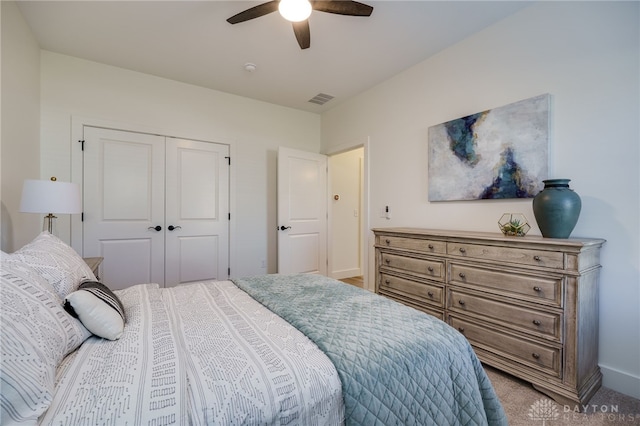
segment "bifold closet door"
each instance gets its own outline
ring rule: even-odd
[[[83,253],[84,257],[103,256],[104,260],[101,266],[101,280],[112,289],[119,289],[142,283],[157,283],[164,286],[164,264],[165,238],[164,225],[165,203],[165,138],[160,136],[90,127],[84,127],[83,192]]]
[[[83,256],[104,256],[101,268],[101,280],[112,289],[119,289],[142,283],[156,283],[165,286],[210,279],[227,279],[229,275],[229,147],[225,145],[101,128],[85,127],[83,193],[84,214],[83,227]]]

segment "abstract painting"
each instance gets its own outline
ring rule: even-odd
[[[538,96],[429,127],[428,138],[429,147],[428,170],[429,201],[532,198],[543,188],[542,180],[547,178],[548,167],[550,110],[550,94]]]

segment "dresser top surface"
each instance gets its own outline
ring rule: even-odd
[[[427,237],[452,240],[474,240],[497,243],[544,245],[562,247],[578,247],[601,246],[606,240],[598,238],[571,238],[567,239],[547,238],[540,236],[506,236],[500,233],[496,232],[459,231],[406,227],[390,227],[388,228],[373,228],[372,231],[377,234],[394,234],[399,235]]]

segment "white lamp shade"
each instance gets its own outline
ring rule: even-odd
[[[77,214],[82,212],[82,207],[79,186],[73,183],[47,180],[25,180],[24,182],[20,207],[20,212],[37,213],[70,214]]]

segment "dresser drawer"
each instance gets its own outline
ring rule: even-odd
[[[543,369],[549,374],[560,377],[561,350],[560,349],[516,337],[516,336],[485,327],[451,315],[447,318],[449,324],[460,331],[469,341],[472,345],[491,352],[504,358],[535,368],[537,371]]]
[[[411,280],[383,273],[380,274],[379,293],[392,293],[401,295],[412,299],[421,303],[427,303],[435,305],[442,308],[444,305],[443,288],[439,286]]]
[[[379,246],[419,251],[420,252],[438,254],[446,254],[447,249],[446,246],[446,242],[430,240],[388,236],[381,235],[377,237],[378,241],[377,242]]]
[[[463,312],[477,315],[481,318],[496,323],[505,327],[515,329],[527,333],[533,333],[537,336],[550,338],[556,341],[561,341],[562,314],[558,313],[540,311],[497,301],[455,290],[448,290],[446,306],[452,312]]]
[[[382,261],[381,266],[411,273],[419,274],[433,280],[444,281],[445,270],[444,261],[424,259],[402,256],[389,253],[382,253]]]
[[[515,263],[523,265],[536,266],[544,267],[554,269],[564,269],[564,254],[561,252],[556,252],[497,246],[482,245],[463,243],[447,242],[447,254],[469,258],[473,258],[486,260],[488,259],[508,263]]]
[[[492,269],[487,269],[475,266],[451,263],[450,267],[451,271],[449,281],[450,283],[476,289],[489,288],[519,299],[524,297],[528,300],[553,306],[562,307],[562,277],[545,276],[521,274],[506,271],[502,272]]]
[[[418,302],[411,298],[403,296],[399,294],[382,290],[378,293],[405,305],[421,311],[433,316],[445,322],[444,311],[441,307],[424,303]]]

